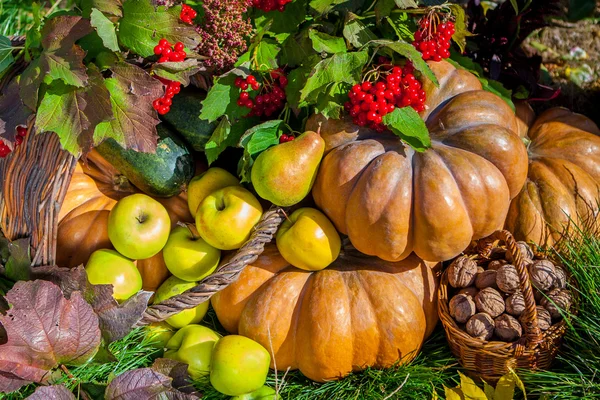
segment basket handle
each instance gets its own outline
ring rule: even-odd
[[[499,230],[479,242],[479,252],[482,257],[488,257],[493,247],[495,241],[503,241],[512,256],[514,265],[519,275],[519,286],[524,298],[525,305],[525,309],[523,313],[523,323],[525,331],[524,339],[530,348],[536,348],[543,340],[538,324],[536,304],[527,268],[525,264],[523,255],[519,249],[516,241],[510,232],[503,230]]]
[[[183,310],[193,308],[206,301],[214,294],[224,289],[239,278],[242,271],[246,266],[255,261],[264,250],[264,246],[271,241],[285,217],[285,213],[282,208],[273,206],[262,217],[256,226],[249,239],[228,262],[223,264],[212,274],[203,279],[194,287],[178,295],[172,297],[160,303],[149,306],[135,326],[142,326],[162,321]]]

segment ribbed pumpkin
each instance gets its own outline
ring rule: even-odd
[[[245,268],[237,281],[212,297],[212,304],[222,325],[231,333],[238,333],[261,343],[265,348],[273,350],[277,370],[298,369],[306,376],[315,381],[324,381],[341,378],[352,371],[361,370],[369,366],[379,368],[388,367],[399,361],[406,362],[415,357],[424,340],[432,331],[437,321],[436,292],[438,281],[433,270],[434,264],[428,264],[413,255],[402,261],[394,263],[363,255],[354,249],[344,248],[340,256],[332,265],[321,271],[311,272],[292,267],[279,254],[274,245],[269,245],[257,261]]]
[[[481,89],[481,85],[472,73],[457,69],[447,62],[429,63],[439,82],[439,87],[426,80],[423,86],[427,94],[426,111],[422,114],[430,133],[433,147],[421,153],[416,152],[391,133],[379,133],[354,125],[348,120],[326,120],[321,116],[315,115],[307,122],[307,129],[320,132],[326,143],[327,154],[322,162],[312,193],[315,201],[334,223],[340,232],[347,234],[358,251],[390,261],[402,260],[414,252],[422,259],[436,261],[451,259],[465,249],[472,240],[487,236],[502,227],[512,198],[516,196],[524,184],[527,172],[527,158],[526,149],[518,134],[518,124],[513,110],[499,97]]]
[[[105,248],[112,248],[107,231],[108,215],[118,200],[139,191],[122,175],[96,152],[92,151],[87,157],[86,161],[79,162],[74,172],[58,217],[59,221],[57,243],[57,265],[62,266],[73,267],[86,263],[91,253],[98,249]],[[146,260],[138,260],[136,263],[142,275],[145,290],[153,291],[170,275],[163,261],[162,252]],[[194,222],[189,213],[186,194],[182,193],[172,198],[156,198],[167,208],[173,225],[179,221]]]
[[[571,219],[577,222],[578,218],[598,218],[600,195],[600,136],[600,130],[590,119],[563,108],[554,108],[546,111],[538,117],[528,131],[529,170],[526,183],[519,195],[512,201],[506,222],[506,228],[513,233],[516,239],[543,245],[553,245],[559,238]]]

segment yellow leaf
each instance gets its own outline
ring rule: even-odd
[[[494,387],[490,385],[486,382],[484,380],[484,391],[486,396],[488,400],[494,400],[495,391]]]
[[[463,393],[465,400],[487,400],[487,397],[483,390],[478,387],[472,379],[463,374],[459,372],[461,384],[460,387]]]
[[[444,387],[446,400],[463,400],[465,399],[460,388],[459,387],[455,388],[449,388],[445,386]]]
[[[512,375],[515,382],[516,386],[517,387],[521,390],[523,394],[524,400],[527,400],[526,391],[523,383],[515,372],[511,369],[510,372]]]
[[[512,374],[508,373],[500,378],[496,386],[494,400],[513,400],[514,396],[515,386],[515,381]]]

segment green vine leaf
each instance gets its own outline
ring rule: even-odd
[[[319,53],[325,52],[331,54],[340,53],[344,53],[347,51],[345,42],[343,38],[339,37],[332,36],[325,33],[320,32],[310,28],[309,33],[309,38],[311,39],[314,50]]]
[[[280,128],[284,121],[280,120],[271,120],[255,126],[247,130],[240,139],[239,146],[245,149],[238,168],[238,174],[240,175],[242,183],[251,181],[251,171],[254,161],[258,156],[262,152],[270,147],[278,144],[281,133]]]
[[[196,59],[188,59],[181,62],[171,62],[157,63],[153,64],[152,71],[154,74],[165,79],[182,83],[185,86],[189,85],[191,76],[202,70],[202,68]]]
[[[143,57],[154,56],[153,49],[161,38],[166,38],[170,43],[181,42],[188,48],[196,48],[200,43],[200,37],[193,27],[182,22],[179,18],[182,6],[177,6],[167,9],[163,6],[155,8],[149,0],[126,0],[123,5],[123,17],[120,21],[118,38],[122,46]]]
[[[356,48],[359,48],[365,45],[369,42],[377,39],[377,36],[359,19],[354,14],[350,13],[349,16],[349,20],[344,26],[343,31],[343,35],[346,39],[351,44]]]
[[[340,119],[343,108],[343,105],[347,98],[351,85],[337,82],[333,84],[325,91],[320,94],[315,105],[316,112],[322,114],[327,118]]]
[[[249,113],[249,109],[243,107],[239,107],[236,103],[240,90],[234,84],[235,78],[239,76],[244,78],[248,76],[247,71],[240,68],[236,68],[228,73],[216,79],[215,83],[208,93],[206,98],[202,103],[202,110],[199,118],[211,122],[215,121],[225,114],[233,121],[246,115]]]
[[[383,123],[396,135],[418,152],[422,152],[431,147],[431,141],[429,136],[429,132],[425,124],[416,111],[411,107],[395,108],[394,111],[388,114],[383,117]]]
[[[371,45],[383,46],[409,59],[417,70],[423,74],[438,87],[439,84],[436,77],[422,57],[421,53],[414,48],[411,44],[399,41],[379,40],[375,40],[370,42]]]
[[[122,7],[122,0],[81,0],[81,7],[83,16],[89,17],[91,13],[93,8],[97,9],[104,14],[112,15],[119,18],[123,16]]]
[[[90,21],[92,26],[95,28],[105,47],[115,52],[120,52],[115,27],[113,23],[100,11],[98,9],[94,8],[91,13]]]
[[[217,127],[206,144],[205,151],[209,165],[213,163],[224,150],[228,147],[236,147],[244,133],[258,122],[258,118],[244,118],[232,125],[227,116],[222,118]]]
[[[416,1],[414,0],[395,0],[395,4],[396,4],[398,8],[402,9],[413,8],[418,8],[418,5]]]
[[[271,24],[268,30],[271,34],[291,33],[295,33],[300,25],[305,21],[307,10],[307,0],[295,0],[285,6],[285,10],[282,12],[266,12],[255,9],[255,16],[253,19],[257,30],[261,30],[269,23]]]
[[[4,36],[0,36],[0,75],[14,62],[14,58],[12,54],[13,51],[10,39]]]
[[[259,71],[269,71],[278,68],[277,57],[281,49],[279,45],[273,40],[265,38],[259,42],[253,50],[253,55],[252,59],[253,69]]]
[[[280,61],[282,65],[287,65],[292,68],[302,64],[311,56],[315,54],[311,41],[308,34],[309,29],[305,29],[294,35],[290,35],[283,40],[282,45],[282,49],[280,53]]]

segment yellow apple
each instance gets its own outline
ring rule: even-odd
[[[156,200],[144,194],[133,194],[118,201],[110,212],[108,222],[108,235],[111,242],[118,252],[131,259],[137,260],[150,258],[157,254],[166,244],[171,228],[170,216],[164,206]]]
[[[206,301],[193,308],[184,310],[164,320],[171,326],[178,329],[190,324],[195,324],[201,321],[208,310],[209,305],[209,301]],[[170,276],[157,290],[153,302],[156,304],[176,295],[180,294],[196,285],[196,282],[190,282],[182,280],[174,276]]]
[[[147,337],[151,342],[152,347],[162,350],[166,347],[167,342],[173,337],[176,332],[171,326],[163,321],[163,322],[154,323],[149,325],[145,327]]]
[[[325,268],[338,258],[341,248],[341,241],[339,235],[331,221],[319,210],[312,208],[300,208],[291,214],[287,220],[283,222],[276,235],[276,244],[280,253],[286,261],[298,268],[311,271],[321,270]]]
[[[189,209],[192,216],[195,217],[199,204],[211,193],[219,189],[230,186],[239,186],[240,184],[238,179],[227,171],[218,167],[214,167],[193,178],[188,185],[187,196]]]
[[[198,208],[196,216],[196,227],[201,237],[210,245],[221,250],[231,250],[239,248],[248,240],[253,228],[259,221],[263,212],[261,204],[251,192],[240,186],[229,186],[212,193],[204,199]]]
[[[207,327],[199,325],[188,325],[179,330],[167,343],[164,357],[188,364],[188,372],[191,378],[197,380],[207,376],[210,370],[210,366],[213,349],[215,345],[221,336]]]
[[[116,251],[107,249],[100,249],[93,252],[89,258],[85,268],[86,274],[89,282],[93,284],[111,284],[113,287],[113,297],[118,301],[124,301],[135,294],[142,289],[142,276],[133,262]]]
[[[172,232],[163,250],[163,254],[165,263],[170,272],[175,276],[186,281],[199,281],[212,273],[218,266],[220,259],[221,251],[211,246],[198,235],[195,227],[191,226],[188,227],[178,226]]]

